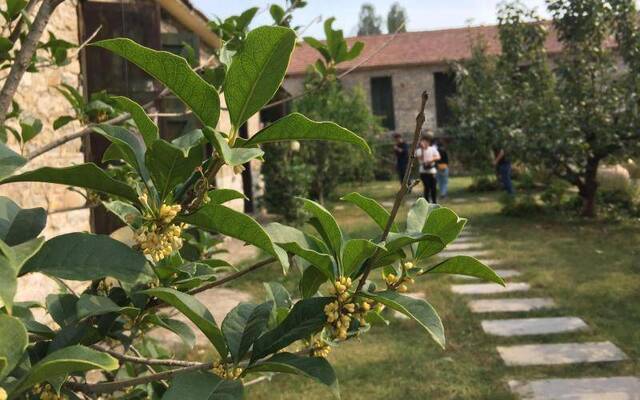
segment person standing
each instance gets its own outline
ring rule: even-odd
[[[436,163],[437,172],[436,175],[437,184],[439,191],[439,197],[445,199],[443,198],[447,198],[448,192],[449,166],[448,168],[449,161],[448,156],[444,142],[440,138],[437,142],[437,148],[440,158]]]
[[[502,184],[504,189],[509,195],[513,195],[514,191],[511,179],[511,163],[503,147],[497,147],[493,149],[494,157],[493,164],[496,168],[496,172],[499,179]]]
[[[438,151],[433,144],[433,137],[429,132],[421,137],[418,150],[416,148],[416,157],[419,162],[419,169],[420,177],[424,187],[424,198],[429,202],[434,204],[437,203],[436,167],[436,163],[440,158]]]
[[[404,178],[405,173],[407,168],[409,156],[409,147],[401,134],[396,132],[397,133],[393,133],[394,142],[394,152],[396,156],[396,168],[399,178],[401,184]]]

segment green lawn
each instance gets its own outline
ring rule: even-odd
[[[564,315],[582,317],[593,329],[586,333],[519,339],[494,339],[481,332],[479,317],[470,313],[462,296],[450,294],[448,287],[454,281],[448,276],[429,276],[417,282],[411,290],[424,292],[441,315],[447,334],[447,348],[443,352],[413,322],[394,320],[388,328],[374,328],[359,341],[349,342],[333,350],[330,359],[337,371],[344,399],[513,399],[505,383],[510,379],[627,375],[640,375],[640,252],[640,227],[637,223],[608,223],[604,221],[564,221],[560,218],[542,217],[523,219],[499,216],[498,194],[469,195],[462,189],[470,182],[463,177],[451,181],[451,198],[465,201],[448,204],[462,216],[468,217],[474,232],[478,233],[497,258],[506,261],[501,267],[512,267],[523,271],[522,280],[529,282],[533,288],[527,296],[551,296],[559,306],[558,310],[527,314],[542,316]],[[560,367],[508,368],[502,364],[495,350],[497,344],[571,341],[611,340],[629,355],[630,361],[611,363]],[[278,376],[271,384],[261,383],[248,388],[247,399],[328,399],[331,394],[322,386],[294,376]],[[374,235],[378,232],[365,215],[352,206],[338,202],[342,206],[334,212],[342,226],[352,236]],[[236,283],[237,287],[263,295],[262,281],[277,280],[293,287],[274,267]],[[379,182],[360,187],[359,192],[382,201],[391,201],[396,187],[393,182]],[[512,318],[525,315],[509,314]]]

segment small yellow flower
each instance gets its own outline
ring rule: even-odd
[[[398,292],[403,293],[407,292],[408,289],[406,285],[402,284],[403,285],[400,285],[397,289]]]
[[[404,263],[404,267],[407,269],[411,269],[415,267],[414,263],[409,261]]]
[[[1,386],[0,388],[0,400],[7,400],[8,396],[6,391]]]

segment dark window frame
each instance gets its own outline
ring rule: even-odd
[[[381,118],[381,125],[391,131],[396,130],[395,109],[393,95],[393,77],[389,75],[387,76],[374,76],[370,78],[370,89],[372,113]]]

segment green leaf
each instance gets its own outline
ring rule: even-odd
[[[207,128],[205,128],[206,135],[210,140],[216,151],[227,165],[234,166],[245,164],[251,160],[262,156],[264,153],[260,148],[231,148],[226,138],[221,135],[220,133]]]
[[[227,356],[228,350],[223,336],[221,331],[218,327],[213,316],[203,304],[193,296],[176,290],[171,288],[166,288],[159,287],[140,292],[155,297],[173,306],[195,324],[205,335],[223,358]]]
[[[118,361],[110,355],[83,346],[77,345],[58,350],[50,354],[35,364],[29,372],[18,383],[12,393],[13,397],[14,396],[43,381],[56,377],[63,377],[72,373],[76,373],[99,369],[110,371],[117,369],[119,366]]]
[[[46,307],[49,314],[55,322],[63,328],[70,325],[76,325],[78,321],[77,312],[77,307],[78,297],[69,293],[54,293],[48,295],[46,298]]]
[[[438,236],[441,239],[445,246],[455,240],[464,227],[467,220],[459,218],[457,214],[448,208],[441,207],[431,211],[428,216],[422,232]],[[437,243],[429,242],[422,242],[417,246],[416,259],[424,258],[436,254],[442,250]]]
[[[77,232],[58,236],[47,241],[36,255],[27,262],[22,272],[38,272],[64,279],[77,280],[91,280],[103,278],[109,276],[128,283],[133,283],[149,280],[153,275],[144,256],[126,245],[105,235],[98,235]]]
[[[114,301],[107,297],[86,294],[82,294],[76,304],[76,314],[78,319],[83,319],[88,317],[112,313],[118,313],[125,312],[129,315],[134,316],[137,314],[137,310],[132,307],[119,307]]]
[[[503,286],[505,286],[504,280],[489,267],[485,265],[475,258],[467,256],[455,256],[427,269],[420,273],[444,273],[470,276],[479,278],[488,281],[497,283]]]
[[[10,175],[15,171],[26,164],[27,160],[18,154],[13,151],[3,143],[0,143],[0,179]]]
[[[76,119],[75,117],[67,115],[66,115],[58,117],[54,122],[53,125],[53,130],[57,130],[63,127]]]
[[[159,192],[160,197],[163,201],[177,185],[187,180],[195,170],[202,162],[203,154],[200,147],[192,147],[186,156],[180,147],[160,139],[153,142],[146,154],[145,159],[155,185]]]
[[[196,337],[189,325],[179,320],[169,318],[155,314],[148,314],[144,317],[143,321],[169,330],[173,332],[181,338],[181,339],[188,348],[193,348],[195,345]]]
[[[159,139],[159,129],[147,114],[143,108],[136,102],[124,96],[114,96],[113,98],[121,108],[130,114],[136,125],[147,147],[151,147],[151,145],[154,141]]]
[[[47,218],[46,211],[42,208],[23,209],[10,199],[6,197],[0,196],[0,239],[4,241],[10,246],[16,245],[37,237],[45,227]]]
[[[146,148],[141,138],[123,127],[119,126],[101,124],[93,127],[94,132],[98,133],[113,143],[113,145],[118,149],[117,154],[123,158],[123,160],[136,169],[144,181],[148,180],[149,176],[145,163],[145,156]],[[105,158],[109,156],[105,152]],[[108,148],[107,153],[110,153]]]
[[[318,122],[311,120],[303,115],[294,112],[278,120],[257,133],[245,142],[244,146],[248,147],[271,142],[298,140],[315,140],[332,141],[350,143],[358,146],[366,152],[371,153],[371,150],[365,140],[360,137],[351,131],[332,122]]]
[[[241,303],[229,312],[222,323],[221,328],[226,340],[233,362],[237,364],[245,355],[258,337],[265,331],[270,317],[273,306],[273,302],[267,302],[258,305],[247,303]]]
[[[331,62],[332,60],[331,56],[325,44],[318,40],[312,37],[308,36],[303,38],[304,42],[315,49],[319,52],[321,53],[321,54],[327,62]]]
[[[282,82],[295,44],[296,36],[295,32],[289,28],[264,26],[252,30],[248,33],[242,49],[235,55],[227,73],[223,88],[232,126],[237,130],[246,120],[257,112],[272,99]],[[216,124],[207,124],[212,127]]]
[[[428,216],[431,211],[440,207],[439,205],[435,204],[431,204],[427,202],[424,198],[420,197],[416,201],[409,211],[407,218],[407,232],[422,232],[426,222]]]
[[[294,374],[303,376],[314,380],[329,387],[332,393],[336,398],[340,398],[338,381],[334,370],[330,363],[325,359],[320,357],[302,357],[286,352],[282,352],[274,355],[267,359],[247,368],[245,373],[260,372],[274,372]]]
[[[21,134],[22,139],[24,144],[29,141],[39,134],[42,130],[43,125],[41,120],[36,118],[28,117],[20,120]]]
[[[369,240],[361,239],[351,239],[346,242],[342,251],[342,276],[351,276],[359,271],[360,267],[364,261],[370,258],[378,249],[385,250]]]
[[[370,298],[389,307],[390,308],[403,314],[414,320],[420,324],[443,349],[445,345],[445,340],[444,329],[440,318],[434,308],[427,302],[421,299],[415,299],[411,297],[402,295],[394,291],[383,291],[385,292],[369,293],[362,292],[362,295]]]
[[[274,307],[289,310],[293,303],[291,297],[289,293],[283,285],[277,282],[264,282],[263,284],[267,293],[267,298],[271,301],[273,301]]]
[[[140,228],[143,222],[143,217],[141,213],[137,208],[130,204],[119,200],[113,200],[115,201],[105,202],[101,203],[105,206],[105,208],[118,217],[121,221],[130,226],[136,229]]]
[[[352,192],[340,198],[355,205],[369,215],[380,228],[380,229],[384,230],[390,215],[388,211],[374,199],[364,196],[356,192]],[[389,232],[397,232],[398,230],[397,226],[394,221]]]
[[[225,235],[242,240],[259,248],[278,259],[285,271],[289,268],[288,260],[285,252],[276,248],[271,239],[259,223],[249,216],[219,204],[209,203],[199,209],[194,213],[187,216],[181,216],[177,218],[178,221],[188,223],[209,230],[215,231]]]
[[[205,137],[203,131],[200,129],[195,129],[187,133],[182,134],[171,141],[171,143],[181,149],[186,157],[190,153],[191,149],[204,143],[205,141]]]
[[[232,200],[239,199],[246,199],[246,196],[241,192],[231,189],[227,189],[222,188],[218,189],[215,189],[208,192],[208,194],[210,201],[216,204],[222,204]]]
[[[324,306],[332,301],[334,298],[326,297],[313,297],[315,298],[304,299],[296,303],[288,315],[278,326],[262,335],[254,344],[251,359],[251,363],[279,350],[300,339],[306,338],[322,329],[326,321],[326,317],[324,313]]]
[[[321,285],[327,281],[328,279],[325,273],[321,271],[313,265],[311,265],[304,269],[302,277],[300,281],[299,286],[300,291],[303,298],[307,298],[315,296]]]
[[[343,242],[344,241],[342,232],[333,216],[323,206],[316,202],[308,199],[301,199],[303,202],[303,207],[305,211],[309,212],[312,216],[316,218],[319,224],[316,228],[320,228],[320,234],[327,243],[336,258],[340,255]]]
[[[244,397],[244,389],[241,381],[237,380],[229,380],[223,379],[212,373],[206,372],[185,372],[176,375],[172,381],[170,386],[162,398],[162,400],[185,400],[189,399],[200,400],[242,400]]]
[[[13,300],[17,292],[17,278],[23,266],[41,247],[44,242],[44,238],[36,238],[12,247],[7,246],[4,242],[0,240],[0,245],[3,254],[0,254],[0,283],[0,299],[4,304],[8,311],[12,314],[13,304]]]
[[[0,382],[5,377],[19,364],[28,345],[28,340],[27,331],[24,325],[19,319],[0,313],[0,338],[3,338],[0,341]]]
[[[113,179],[109,175],[96,165],[92,163],[87,163],[69,167],[61,168],[57,168],[45,167],[6,178],[0,181],[0,185],[15,182],[43,182],[60,184],[80,187],[124,198],[137,203],[138,201],[136,192],[129,186],[123,182]],[[0,165],[2,165],[2,160],[0,160]]]
[[[386,241],[385,246],[388,252],[393,252],[414,243],[427,242],[430,249],[437,249],[437,251],[443,250],[445,246],[440,237],[435,235],[415,232],[408,233],[390,233]]]
[[[11,21],[12,20],[15,19],[26,6],[27,4],[27,0],[7,0],[6,3],[6,11],[7,15]]]
[[[204,125],[215,127],[218,121],[220,111],[219,96],[215,88],[202,79],[196,72],[192,70],[185,59],[165,51],[158,51],[142,46],[127,38],[117,38],[96,42],[91,45],[107,49],[127,59],[161,82],[191,109]]]

